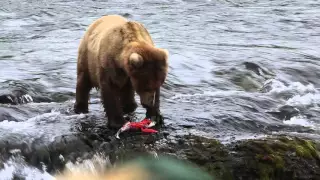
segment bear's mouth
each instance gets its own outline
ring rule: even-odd
[[[138,93],[139,97],[140,95],[140,100],[142,105],[148,108],[152,108],[151,109],[155,108],[156,104],[156,91],[148,92],[144,92],[146,91]]]

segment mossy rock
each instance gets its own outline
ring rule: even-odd
[[[188,143],[190,149],[187,150],[186,157],[188,160],[198,165],[208,172],[217,179],[232,179],[231,170],[230,168],[227,164],[223,163],[231,160],[229,154],[229,153],[225,146],[218,141],[213,139],[208,139],[200,137],[192,136],[186,136],[185,138]]]
[[[217,179],[229,180],[234,179],[241,179],[245,180],[258,179],[262,180],[285,179],[320,179],[320,169],[319,144],[316,143],[310,140],[306,140],[295,137],[290,137],[282,136],[264,139],[244,140],[233,143],[226,146],[215,140],[194,136],[183,136],[183,143],[175,144],[175,146],[170,148],[176,150],[175,154],[183,158],[196,164],[209,173]]]
[[[242,141],[233,146],[230,150],[236,152],[233,156],[233,160],[238,159],[236,164],[232,165],[232,170],[233,168],[235,177],[240,177],[244,172],[249,173],[242,178],[267,180],[272,179],[320,179],[320,160],[319,149],[316,143],[310,140],[306,140],[295,137],[280,136],[272,138]]]

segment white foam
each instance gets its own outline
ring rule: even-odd
[[[242,133],[242,134],[234,136],[223,136],[220,138],[216,138],[223,144],[229,144],[233,142],[244,140],[257,139],[261,139],[267,137],[267,135],[262,134],[246,133]]]
[[[3,26],[10,30],[18,30],[23,29],[20,27],[26,25],[30,24],[26,21],[20,19],[16,19],[14,20],[6,20],[2,22],[2,26]]]
[[[97,153],[90,159],[86,159],[81,162],[77,161],[75,162],[77,163],[73,163],[69,161],[68,161],[65,166],[65,171],[73,173],[86,172],[94,174],[98,174],[103,173],[106,169],[107,168],[112,167],[111,163],[108,157],[106,157],[103,155],[99,153]]]
[[[12,156],[8,161],[4,163],[4,169],[0,170],[0,174],[1,180],[9,180],[13,179],[14,175],[18,175],[25,178],[27,180],[55,180],[54,175],[50,175],[46,170],[46,166],[43,166],[43,172],[33,167],[27,165],[22,156],[19,155],[18,151],[17,154]],[[98,174],[105,172],[107,168],[112,168],[113,166],[110,161],[108,157],[105,156],[100,153],[96,153],[91,159],[85,159],[81,161],[78,159],[75,163],[69,162],[71,161],[66,162],[64,171],[72,173],[89,172],[87,173]],[[61,155],[59,155],[60,160],[65,158]]]
[[[0,16],[7,17],[15,17],[16,15],[16,13],[12,13],[11,11],[11,13],[0,11]]]
[[[291,94],[291,97],[287,100],[286,101],[286,105],[297,106],[307,106],[311,105],[316,107],[319,102],[320,104],[320,92],[315,88],[313,84],[309,84],[305,85],[299,82],[293,82],[288,85],[286,85],[283,83],[277,80],[271,80],[265,83],[266,84],[271,83],[271,89],[268,93],[273,95],[286,94]]]
[[[314,86],[313,84],[303,85],[302,83],[298,82],[293,82],[291,83],[287,86],[283,83],[275,79],[271,79],[273,80],[266,81],[265,85],[266,84],[271,83],[271,90],[268,92],[272,94],[277,94],[286,92],[290,92],[302,95],[302,94],[309,93],[316,93],[318,92]]]
[[[26,165],[26,164],[22,158],[20,157],[13,157],[4,163],[4,168],[0,170],[0,174],[1,180],[12,180],[15,174],[25,178],[27,180],[54,180],[54,177],[52,176],[48,173],[44,171],[45,172],[41,172],[41,171],[37,169]]]
[[[33,102],[33,98],[28,94],[23,95],[20,99],[22,102],[22,103],[26,103]]]
[[[308,122],[307,118],[306,118],[302,116],[296,116],[291,118],[289,119],[291,120],[287,120],[283,121],[284,124],[291,125],[298,125],[308,127],[313,127],[311,128],[315,127],[312,123]]]
[[[67,132],[73,133],[71,131],[71,124],[75,123],[74,119],[85,118],[86,116],[82,114],[76,115],[65,115],[58,112],[53,111],[49,113],[40,114],[25,121],[19,122],[5,120],[0,123],[0,130],[1,134],[8,136],[13,136],[11,135],[16,134],[24,138],[38,138],[40,137],[49,141],[53,141],[55,137],[59,136],[63,133],[64,135]],[[1,137],[4,138],[6,137]]]
[[[293,97],[288,99],[286,103],[288,105],[297,106],[301,106],[301,105],[305,106],[310,105],[314,105],[316,106],[320,101],[320,94],[316,94],[308,93],[304,95],[299,95],[293,96]]]
[[[285,99],[285,105],[287,105],[297,107],[315,107],[317,108],[320,103],[320,92],[315,88],[313,84],[309,84],[305,85],[299,82],[293,82],[287,85],[277,80],[273,79],[274,80],[270,80],[265,84],[270,84],[271,89],[268,93],[272,95],[279,95],[284,94],[289,95],[289,99]],[[303,116],[296,116],[294,117],[293,117],[289,120],[283,121],[284,124],[291,125],[299,125],[312,128],[316,128],[316,125],[308,120],[308,118]]]
[[[181,100],[192,97],[199,97],[203,96],[207,97],[220,96],[225,96],[238,94],[242,93],[240,94],[243,94],[247,92],[239,91],[203,91],[202,93],[186,94],[176,94],[169,99],[172,100]]]

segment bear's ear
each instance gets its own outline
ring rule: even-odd
[[[143,63],[143,59],[142,56],[136,53],[132,53],[129,58],[129,64],[134,67],[137,68],[141,67]]]
[[[166,49],[161,49],[161,50],[165,55],[165,59],[167,60],[169,55],[169,51]]]

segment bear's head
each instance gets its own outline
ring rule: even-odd
[[[145,98],[150,99],[149,97],[154,94],[156,90],[162,86],[166,78],[168,71],[168,51],[165,49],[158,48],[148,45],[144,44],[140,44],[135,46],[131,49],[130,53],[127,58],[125,68],[135,91],[141,96],[148,96]],[[145,103],[148,104],[150,103]]]

